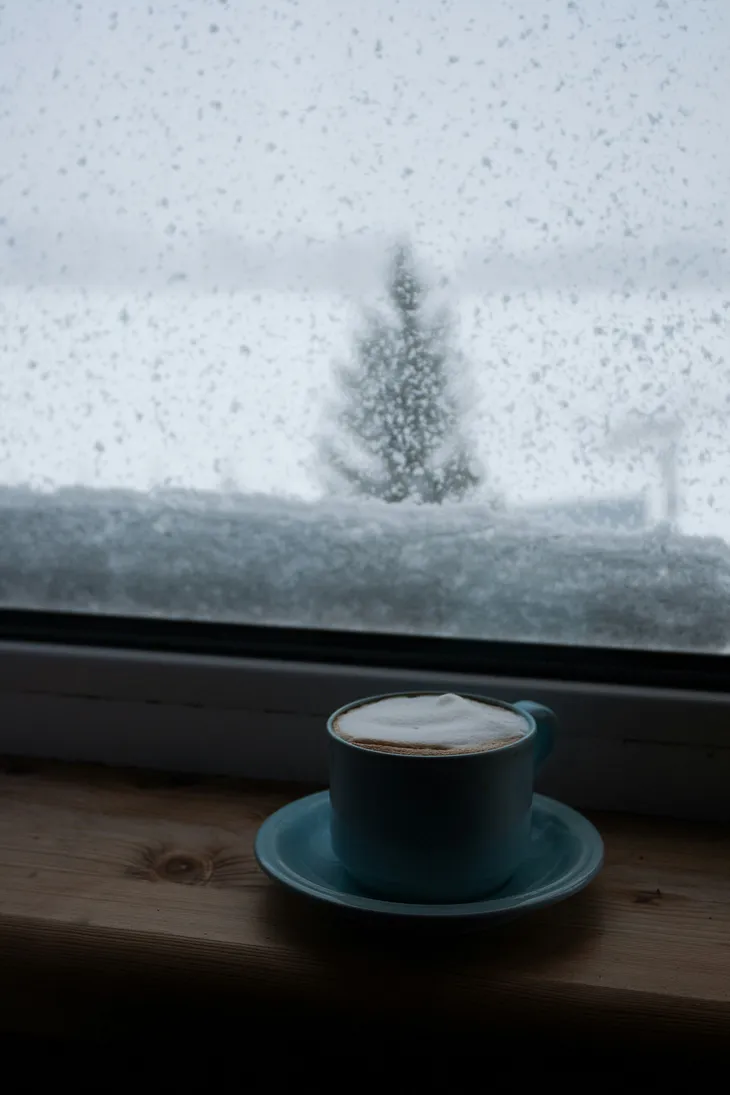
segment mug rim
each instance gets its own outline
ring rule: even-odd
[[[534,738],[537,728],[536,720],[532,714],[517,707],[513,704],[474,693],[457,691],[453,694],[490,705],[497,706],[516,712],[526,720],[528,725],[528,732],[516,740],[490,750],[478,750],[442,755],[411,753],[392,753],[371,749],[344,738],[334,731],[334,720],[350,710],[386,699],[430,695],[440,696],[445,694],[443,690],[430,690],[417,689],[410,691],[397,691],[364,697],[341,706],[327,717],[327,730],[330,738],[343,745],[362,752],[399,760],[444,761],[457,761],[475,757],[501,754],[510,750],[521,748]]]

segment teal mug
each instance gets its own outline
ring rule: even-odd
[[[334,731],[335,720],[351,709],[389,696],[368,697],[340,708],[328,719],[332,847],[345,869],[364,890],[391,900],[426,903],[454,903],[478,899],[502,887],[529,854],[534,773],[551,751],[556,717],[547,707],[526,700],[511,704],[462,692],[463,697],[519,712],[526,724],[526,734],[518,740],[487,751],[443,755],[406,755],[372,750],[342,738]],[[392,697],[442,693],[391,693]]]

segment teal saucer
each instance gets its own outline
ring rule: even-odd
[[[480,900],[456,904],[413,904],[381,899],[364,892],[346,872],[333,853],[330,840],[330,792],[321,792],[292,802],[269,817],[260,827],[255,841],[255,854],[262,869],[272,878],[286,887],[312,899],[361,913],[389,918],[427,918],[431,920],[465,920],[488,923],[510,919],[528,911],[541,908],[570,897],[585,887],[600,871],[603,861],[603,843],[595,827],[576,811],[552,799],[539,795],[534,795],[531,849],[529,857],[508,883],[498,891]]]

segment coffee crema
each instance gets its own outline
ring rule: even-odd
[[[417,694],[387,697],[358,705],[337,716],[333,724],[334,732],[344,740],[371,750],[404,755],[439,756],[490,751],[518,741],[529,732],[527,720],[516,711],[483,701],[452,694]]]

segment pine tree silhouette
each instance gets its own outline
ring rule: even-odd
[[[449,346],[449,324],[445,317],[430,319],[426,312],[427,289],[418,277],[410,247],[400,245],[395,252],[389,274],[388,293],[392,314],[368,313],[363,331],[357,336],[353,363],[338,368],[339,406],[332,411],[344,430],[342,438],[327,437],[320,450],[326,469],[358,495],[394,503],[408,500],[431,504],[462,499],[478,486],[482,477],[471,455],[461,429],[461,408],[454,384],[463,361]]]

